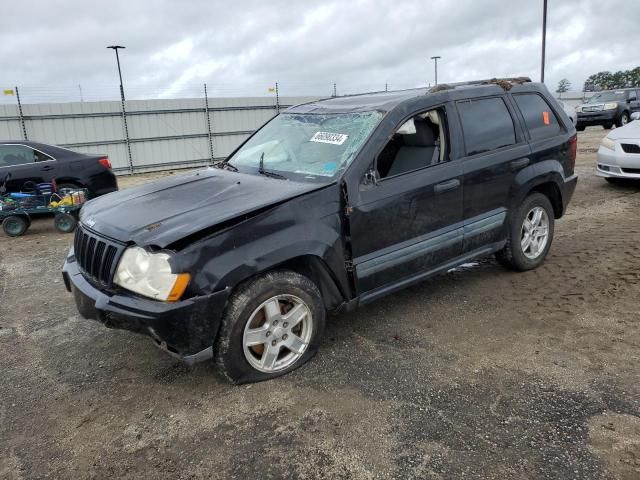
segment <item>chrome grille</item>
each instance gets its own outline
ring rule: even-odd
[[[599,105],[595,106],[586,106],[582,108],[583,112],[591,112],[602,111],[603,109],[603,105]]]
[[[124,245],[97,235],[78,226],[75,234],[74,245],[74,249],[76,260],[84,276],[96,283],[106,286],[110,286],[119,257],[124,249]]]

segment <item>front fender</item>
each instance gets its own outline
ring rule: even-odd
[[[234,287],[243,281],[261,272],[266,271],[297,257],[312,256],[322,260],[342,287],[348,284],[344,262],[341,219],[339,213],[338,197],[331,194],[333,188],[312,195],[301,197],[285,203],[265,213],[217,234],[197,241],[180,252],[180,264],[183,269],[192,273],[191,293],[200,295]]]

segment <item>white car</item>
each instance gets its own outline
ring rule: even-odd
[[[611,131],[602,141],[597,154],[597,162],[595,174],[598,176],[603,177],[608,181],[613,182],[619,179],[640,179],[640,112],[636,112],[631,115],[632,122]]]
[[[568,105],[561,100],[557,100],[560,105],[563,109],[572,122],[575,127],[577,123],[577,113],[574,107],[572,107]]]

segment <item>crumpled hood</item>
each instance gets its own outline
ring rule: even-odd
[[[182,174],[103,196],[88,202],[81,210],[81,223],[99,233],[123,242],[133,242],[139,245],[154,245],[162,248],[191,234],[261,208],[267,207],[308,192],[322,188],[325,184],[296,182],[211,168]]]
[[[613,140],[624,139],[640,140],[640,120],[634,120],[622,127],[615,128],[606,136]]]

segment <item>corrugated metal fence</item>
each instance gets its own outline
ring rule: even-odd
[[[280,97],[277,103],[270,97],[246,97],[242,98],[202,98],[151,100],[128,100],[126,106],[132,166],[130,165],[122,119],[121,102],[117,101],[31,104],[22,105],[22,113],[16,105],[0,105],[0,140],[23,140],[26,135],[29,140],[58,145],[81,152],[107,154],[116,172],[123,173],[190,167],[207,164],[213,160],[225,158],[250,134],[282,109],[295,104],[313,100],[318,97]]]

